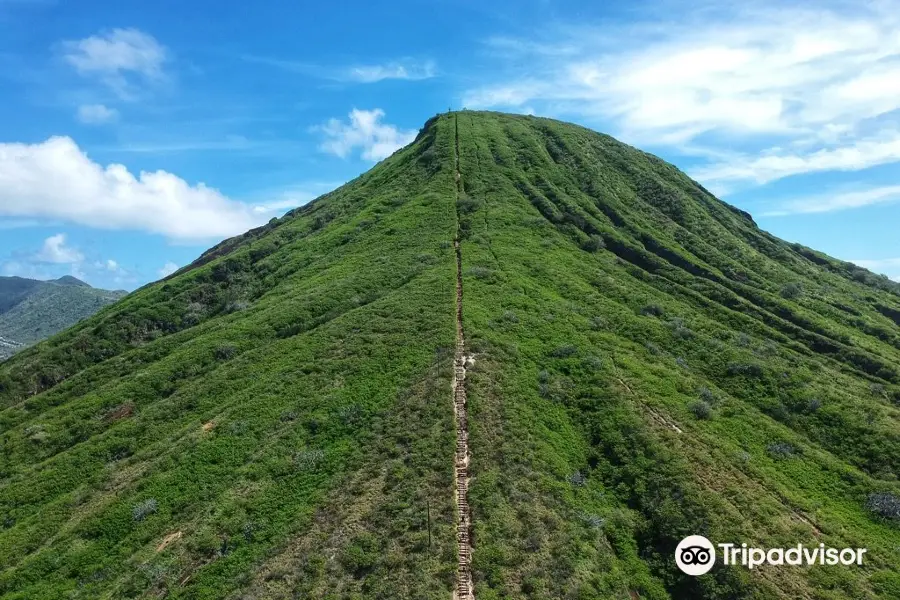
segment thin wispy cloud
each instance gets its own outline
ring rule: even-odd
[[[892,185],[861,190],[839,192],[789,200],[781,204],[778,208],[765,213],[761,216],[786,216],[798,214],[808,214],[834,212],[879,204],[893,203],[900,201],[900,185]]]
[[[498,59],[500,76],[465,91],[462,103],[469,108],[492,107],[520,110],[530,105],[545,113],[576,117],[601,126],[635,144],[678,148],[687,145],[741,151],[691,172],[703,182],[756,185],[798,174],[831,170],[854,171],[900,160],[900,38],[896,35],[900,22],[900,4],[895,0],[862,4],[831,3],[793,7],[781,4],[723,5],[723,10],[667,11],[667,17],[635,23],[604,23],[602,27],[569,24],[548,28],[549,33],[538,39],[490,38],[484,48]]]
[[[353,109],[348,116],[349,122],[333,119],[313,129],[322,134],[325,138],[320,147],[322,151],[344,158],[349,156],[358,149],[364,160],[377,161],[387,157],[397,150],[413,141],[417,133],[415,130],[402,130],[395,126],[381,122],[385,114],[382,109],[366,110]]]
[[[160,277],[166,277],[176,272],[180,267],[176,264],[170,261],[164,264],[157,272]]]
[[[79,40],[63,42],[60,47],[64,61],[70,65],[82,76],[96,78],[124,99],[133,99],[137,82],[158,82],[165,79],[164,67],[170,56],[170,52],[151,35],[136,29],[115,29]]]
[[[900,256],[895,258],[875,259],[856,259],[849,261],[868,270],[886,275],[893,280],[900,282]]]
[[[244,55],[240,57],[246,62],[256,63],[290,72],[342,83],[376,83],[387,79],[417,81],[433,78],[437,75],[437,66],[435,61],[407,59],[371,64],[360,64],[348,66],[330,66],[282,58],[251,55]]]
[[[255,194],[255,201],[244,199],[252,205],[254,213],[263,214],[269,214],[283,212],[306,204],[325,193],[340,187],[345,182],[323,182],[309,182],[268,190],[264,190]]]
[[[427,61],[420,63],[409,61],[405,62],[393,62],[385,64],[356,66],[348,69],[345,75],[348,80],[364,83],[373,83],[388,79],[412,80],[412,81],[428,79],[436,76],[436,67],[434,61]]]
[[[119,114],[117,110],[106,106],[102,104],[86,104],[79,106],[76,115],[78,120],[84,124],[97,125],[106,124],[118,120]]]

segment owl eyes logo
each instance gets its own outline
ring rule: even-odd
[[[697,576],[705,574],[711,570],[715,562],[715,551],[711,542],[703,536],[693,535],[682,540],[678,545],[675,551],[675,557],[676,563],[681,570],[688,575]]]
[[[683,563],[687,565],[705,565],[710,561],[711,557],[710,553],[708,549],[700,546],[693,546],[682,549],[680,558]]]

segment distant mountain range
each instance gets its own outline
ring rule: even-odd
[[[72,276],[65,276],[56,280],[44,281],[15,277],[0,277],[0,360],[4,360],[20,349],[40,341],[67,328],[127,294],[124,290],[112,291],[93,288],[88,284]]]

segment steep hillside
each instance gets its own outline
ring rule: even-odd
[[[56,280],[41,281],[15,277],[0,277],[0,360],[6,358],[16,350],[44,339],[69,327],[125,295],[125,292],[96,289],[70,275]]]
[[[465,112],[435,116],[414,142],[356,180],[279,220],[221,244],[163,282],[147,286],[71,329],[0,364],[0,596],[7,598],[479,598],[894,598],[900,593],[898,544],[900,509],[900,290],[884,278],[761,232],[748,215],[717,200],[669,164],[587,129],[535,117]],[[869,548],[864,566],[745,569],[721,566],[696,579],[680,573],[671,555],[687,534],[764,546],[807,544]]]

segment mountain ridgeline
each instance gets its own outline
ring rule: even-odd
[[[56,280],[44,281],[15,277],[0,277],[0,360],[7,358],[20,349],[44,339],[69,327],[125,295],[125,291],[110,291],[94,288],[72,276],[65,276]]]
[[[900,598],[900,289],[888,280],[800,245],[788,244],[758,229],[749,215],[718,200],[672,165],[582,127],[534,117],[463,111],[431,118],[415,141],[352,182],[256,230],[224,242],[166,280],[145,287],[72,328],[0,364],[0,598],[307,598],[448,599],[459,595],[463,570],[471,599]],[[701,578],[681,574],[672,556],[679,541],[690,534],[761,547],[815,546],[868,548],[864,565],[747,568],[719,565]]]

